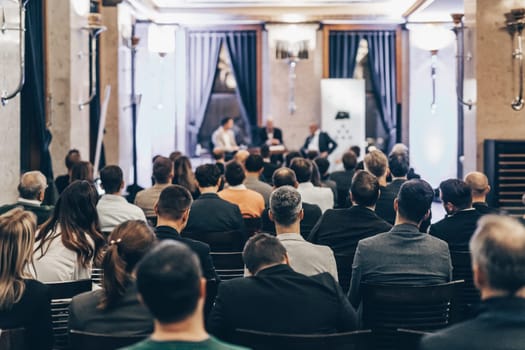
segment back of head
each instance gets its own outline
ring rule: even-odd
[[[174,180],[176,180],[176,183],[183,186],[189,190],[189,191],[194,192],[196,188],[195,180],[192,168],[190,159],[185,156],[179,156],[174,162]]]
[[[409,164],[408,153],[397,152],[389,154],[388,162],[390,171],[393,177],[405,177],[409,170]]]
[[[157,202],[157,212],[159,217],[175,221],[180,220],[183,216],[184,212],[190,208],[192,203],[192,197],[190,193],[187,189],[182,186],[178,185],[172,185],[165,188],[161,193]]]
[[[155,160],[153,164],[153,176],[157,184],[165,184],[170,181],[170,177],[173,173],[173,162],[168,158],[162,156],[158,156]]]
[[[416,223],[420,223],[424,219],[432,204],[434,193],[432,188],[425,180],[413,179],[403,183],[397,196],[398,204],[398,211],[401,216],[406,219]]]
[[[262,158],[269,158],[271,154],[270,149],[270,148],[267,144],[263,144],[265,145],[262,145],[260,150]]]
[[[295,158],[301,158],[302,156],[300,152],[296,151],[292,151],[288,153],[287,153],[285,157],[285,165],[288,167],[290,167],[292,162]]]
[[[139,263],[137,269],[137,282],[138,290],[144,302],[154,317],[161,323],[175,323],[185,320],[195,312],[200,298],[201,278],[202,274],[200,264],[197,256],[187,245],[171,240],[165,240],[147,253]]]
[[[361,147],[360,147],[356,145],[350,147],[350,150],[354,152],[358,159],[361,154]]]
[[[212,156],[214,160],[218,161],[220,160],[224,160],[225,156],[225,154],[224,150],[217,148],[212,151]]]
[[[497,290],[506,292],[512,295],[525,286],[525,229],[523,225],[513,218],[501,216],[487,215],[478,220],[478,226],[470,242],[470,249],[474,266],[478,268],[483,273],[486,278],[487,286],[480,286],[481,288],[486,287]]]
[[[245,174],[243,166],[239,162],[235,161],[231,161],[226,164],[225,171],[225,177],[227,182],[230,186],[234,186],[241,185],[244,181],[246,175]]]
[[[473,196],[482,196],[487,194],[489,190],[489,184],[488,179],[486,175],[480,172],[469,172],[465,177],[464,181],[471,189]]]
[[[123,173],[120,167],[116,165],[110,165],[103,168],[100,172],[100,177],[102,186],[107,194],[112,194],[119,193],[123,182]]]
[[[358,170],[353,177],[350,190],[352,197],[352,201],[362,206],[371,207],[375,205],[379,196],[379,183],[376,177],[367,171],[362,170]]]
[[[449,179],[440,183],[439,189],[440,187],[441,198],[444,203],[451,203],[455,206],[457,210],[462,210],[471,207],[472,201],[472,196],[471,189],[464,181],[457,179]]]
[[[371,173],[378,178],[384,176],[386,173],[388,165],[388,160],[385,154],[381,151],[376,149],[371,151],[365,156],[364,161],[365,170],[369,171]]]
[[[292,160],[290,167],[294,172],[295,172],[297,180],[300,183],[310,182],[312,174],[312,166],[311,161],[303,158],[296,158]]]
[[[14,304],[20,301],[25,289],[25,285],[22,279],[30,278],[27,274],[26,269],[32,258],[35,230],[36,232],[36,217],[32,212],[26,211],[20,208],[16,208],[0,216],[0,311],[6,310],[10,310]]]
[[[282,186],[288,186],[295,187],[297,182],[296,176],[294,171],[289,168],[283,167],[274,171],[272,178],[272,182],[276,188],[278,188]]]
[[[296,189],[290,186],[283,186],[276,189],[271,193],[269,203],[270,201],[270,211],[276,224],[286,227],[290,226],[300,219],[299,215],[302,209],[302,203],[300,194]]]
[[[346,152],[345,152],[342,158],[343,165],[345,170],[354,170],[357,164],[357,157],[356,153],[351,150]]]
[[[174,161],[179,157],[183,155],[182,152],[178,151],[174,151],[170,153],[169,158],[172,162],[176,162]]]
[[[286,255],[286,249],[277,238],[268,234],[263,233],[252,236],[247,242],[243,251],[243,259],[246,267],[251,274],[254,275],[263,268],[281,264],[285,261]]]
[[[70,182],[72,182],[78,180],[86,180],[92,182],[94,181],[93,167],[91,163],[86,161],[79,161],[72,166],[71,171]]]
[[[390,155],[394,154],[395,153],[404,153],[408,155],[409,151],[408,147],[405,144],[401,143],[396,143],[392,148]]]
[[[46,189],[47,185],[47,181],[45,176],[39,171],[31,171],[23,174],[19,183],[18,190],[20,197],[25,199],[32,200],[38,200],[40,195]]]
[[[314,159],[314,161],[317,166],[319,172],[321,176],[327,175],[330,164],[329,160],[325,157],[318,157]]]
[[[200,188],[212,187],[217,186],[221,176],[221,172],[217,165],[213,164],[206,164],[198,166],[195,172],[195,177]]]
[[[262,156],[258,154],[250,154],[247,158],[245,162],[245,167],[248,172],[256,173],[262,170],[264,166],[264,161]]]
[[[102,285],[104,294],[99,305],[100,308],[105,309],[110,308],[118,302],[125,293],[127,288],[133,280],[132,273],[140,259],[150,250],[155,240],[155,236],[152,230],[145,222],[138,220],[131,220],[123,223],[116,227],[111,233],[108,238],[108,246],[102,262],[102,267],[104,272]]]
[[[320,154],[319,151],[313,150],[308,150],[307,155],[306,153],[306,158],[310,160],[314,160],[315,158],[319,157]]]
[[[72,149],[70,150],[69,150],[65,158],[65,164],[67,169],[70,170],[74,164],[78,163],[81,160],[80,153],[77,149]]]

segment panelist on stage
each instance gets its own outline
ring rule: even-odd
[[[304,156],[310,151],[318,151],[321,157],[325,157],[332,153],[337,147],[337,143],[325,132],[321,131],[317,123],[313,123],[309,125],[310,131],[310,135],[306,138],[305,143],[301,150]]]
[[[236,142],[235,137],[233,130],[234,122],[232,117],[226,117],[221,120],[221,126],[217,129],[216,129],[212,135],[212,141],[214,148],[222,150],[226,153],[230,154],[240,149]]]
[[[266,126],[259,129],[259,138],[261,146],[265,144],[269,146],[283,145],[282,133],[281,129],[274,127],[273,120],[272,118],[267,118]]]

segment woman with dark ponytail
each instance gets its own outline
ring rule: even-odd
[[[81,294],[73,298],[70,305],[69,328],[71,329],[96,333],[107,333],[125,336],[134,335],[149,335],[153,329],[153,319],[146,307],[139,302],[134,273],[135,266],[144,255],[152,246],[155,240],[155,235],[149,226],[142,221],[135,220],[124,223],[116,227],[108,237],[108,247],[103,258],[101,266],[103,270],[102,289]]]

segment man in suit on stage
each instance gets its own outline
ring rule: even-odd
[[[306,139],[301,150],[304,156],[310,151],[315,151],[319,152],[321,157],[326,157],[334,151],[337,147],[337,143],[325,132],[321,131],[317,123],[313,123],[309,126],[310,130],[310,135]]]
[[[266,126],[259,129],[259,142],[261,145],[266,144],[269,146],[281,145],[283,144],[282,133],[281,129],[274,127],[273,118],[267,118]]]

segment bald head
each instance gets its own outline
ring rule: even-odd
[[[247,150],[238,150],[240,151],[236,152],[234,156],[234,160],[244,165],[244,164],[246,160],[250,154]]]
[[[299,187],[298,186],[298,182],[297,181],[295,172],[291,169],[286,167],[282,167],[274,171],[272,178],[272,184],[273,182],[275,188],[278,188],[284,186],[291,186],[295,188]]]
[[[25,173],[22,175],[18,189],[20,197],[25,199],[32,200],[37,200],[42,201],[44,197],[45,190],[47,186],[47,181],[45,176],[39,171],[31,171]]]
[[[486,202],[486,196],[490,190],[488,179],[486,175],[480,172],[474,171],[476,172],[471,172],[466,175],[464,179],[465,183],[470,187],[472,192],[473,202]]]

